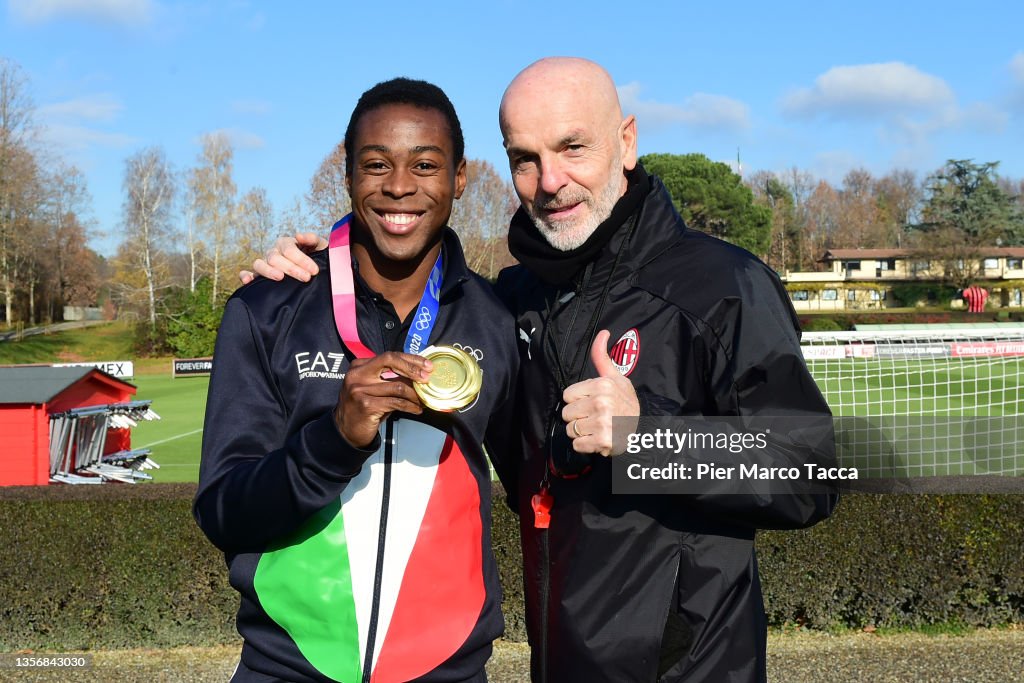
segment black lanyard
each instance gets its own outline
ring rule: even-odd
[[[565,297],[557,297],[551,302],[545,301],[546,309],[543,323],[542,348],[551,352],[551,356],[555,361],[554,370],[560,391],[564,391],[571,384],[579,382],[584,372],[586,354],[589,350],[608,299],[612,282],[635,226],[635,219],[631,218],[627,235],[618,249],[610,271],[602,288],[598,303],[584,332],[583,341],[576,349],[567,373],[560,351],[551,330],[554,313],[554,303]],[[577,303],[577,310],[572,316],[565,338],[565,344],[570,342],[577,312],[583,304],[583,297],[590,279],[594,266],[593,262],[587,264],[575,294],[579,299]]]

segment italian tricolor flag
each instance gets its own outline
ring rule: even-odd
[[[407,681],[431,671],[457,651],[476,625],[486,597],[482,572],[482,528],[478,485],[458,445],[445,433],[429,425],[402,419],[394,421],[389,499],[371,680],[380,683]],[[340,499],[315,515],[278,547],[261,555],[254,579],[254,587],[265,612],[288,633],[304,657],[325,676],[344,683],[359,683],[363,678],[377,570],[385,473],[384,446],[365,463],[359,475],[346,486]]]

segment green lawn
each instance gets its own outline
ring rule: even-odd
[[[33,335],[18,341],[8,341],[0,343],[0,364],[54,363],[65,362],[129,360],[134,357],[131,345],[131,330],[125,322],[114,322],[106,325],[100,325],[50,334]]]
[[[151,458],[160,465],[160,470],[149,470],[156,482],[197,482],[207,389],[209,382],[209,377],[193,377],[171,378],[169,369],[161,375],[138,375],[133,382],[138,388],[136,400],[151,400],[154,411],[162,417],[159,421],[142,422],[132,430],[132,448],[148,448],[152,450]]]
[[[809,369],[835,413],[843,416],[898,415],[1024,415],[1024,395],[1020,383],[1024,375],[1024,360],[1012,357],[992,359],[869,359],[813,360],[808,362]]]
[[[813,360],[807,364],[836,417],[842,464],[857,466],[862,476],[934,476],[987,474],[1024,475],[1024,419],[1024,393],[1021,386],[1024,362],[1017,357],[984,359],[867,359]]]

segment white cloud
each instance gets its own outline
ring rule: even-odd
[[[110,122],[117,118],[124,107],[116,98],[109,94],[96,94],[42,106],[38,110],[38,115],[45,120],[85,120],[101,122]]]
[[[265,13],[261,12],[258,12],[250,18],[245,24],[245,28],[255,32],[260,31],[265,27],[267,19]]]
[[[892,150],[894,156],[905,159],[926,159],[932,155],[935,139],[948,131],[967,130],[985,135],[999,134],[1006,126],[1009,119],[1008,113],[988,102],[977,102],[964,105],[959,104],[951,87],[942,79],[900,62],[834,67],[817,77],[812,87],[795,90],[781,100],[783,112],[799,119],[813,119],[822,118],[845,123],[870,123],[875,125],[877,139]]]
[[[1012,80],[1007,100],[1009,107],[1016,112],[1018,116],[1024,114],[1024,50],[1014,55],[1009,64],[1009,69]]]
[[[696,93],[686,99],[680,104],[668,104],[639,98],[643,86],[635,81],[617,88],[624,112],[636,114],[640,127],[655,129],[675,125],[681,125],[694,128],[733,131],[749,128],[750,116],[749,107],[744,103],[725,96],[702,93]]]
[[[265,147],[265,140],[260,136],[251,132],[236,128],[222,128],[210,132],[211,136],[219,134],[226,136],[233,146],[238,149],[259,149]],[[197,144],[201,144],[201,140],[197,138]]]
[[[9,11],[17,19],[28,24],[39,24],[62,19],[81,19],[128,26],[135,26],[149,23],[153,17],[156,7],[154,0],[8,0]]]
[[[1010,63],[1010,70],[1015,82],[1019,85],[1024,86],[1024,50],[1015,54]]]
[[[880,129],[879,134],[883,142],[921,147],[926,146],[930,137],[945,130],[964,129],[983,134],[999,134],[1005,129],[1010,117],[1006,112],[986,103],[975,103],[964,108],[948,107],[927,118],[915,118],[908,116],[894,116]]]
[[[262,116],[270,113],[272,109],[272,103],[262,100],[237,100],[230,103],[231,111],[238,114]]]
[[[834,67],[817,77],[812,87],[797,89],[783,98],[782,107],[785,112],[797,116],[829,115],[838,118],[862,118],[883,117],[899,113],[932,111],[953,105],[955,101],[953,92],[944,80],[901,62]]]
[[[114,123],[119,117],[124,108],[120,100],[110,93],[99,93],[41,106],[37,112],[43,131],[43,137],[59,149],[72,152],[81,152],[93,147],[121,148],[135,143],[135,138],[121,133],[103,130],[104,125]]]
[[[978,102],[957,110],[951,125],[968,127],[980,132],[989,132],[1002,133],[1007,124],[1009,119],[1007,112],[988,103]]]
[[[54,147],[62,152],[81,152],[93,147],[122,148],[137,144],[137,140],[130,136],[122,134],[104,132],[78,125],[57,123],[53,123],[42,126],[42,134],[45,140],[54,145]]]

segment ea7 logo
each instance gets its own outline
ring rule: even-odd
[[[345,375],[340,371],[345,355],[339,352],[332,352],[325,354],[320,351],[314,352],[303,352],[295,354],[295,360],[300,380],[311,378],[343,379]]]
[[[632,328],[624,333],[613,346],[609,353],[610,358],[620,373],[624,376],[628,376],[634,369],[640,353],[640,340],[638,332],[636,328]]]

